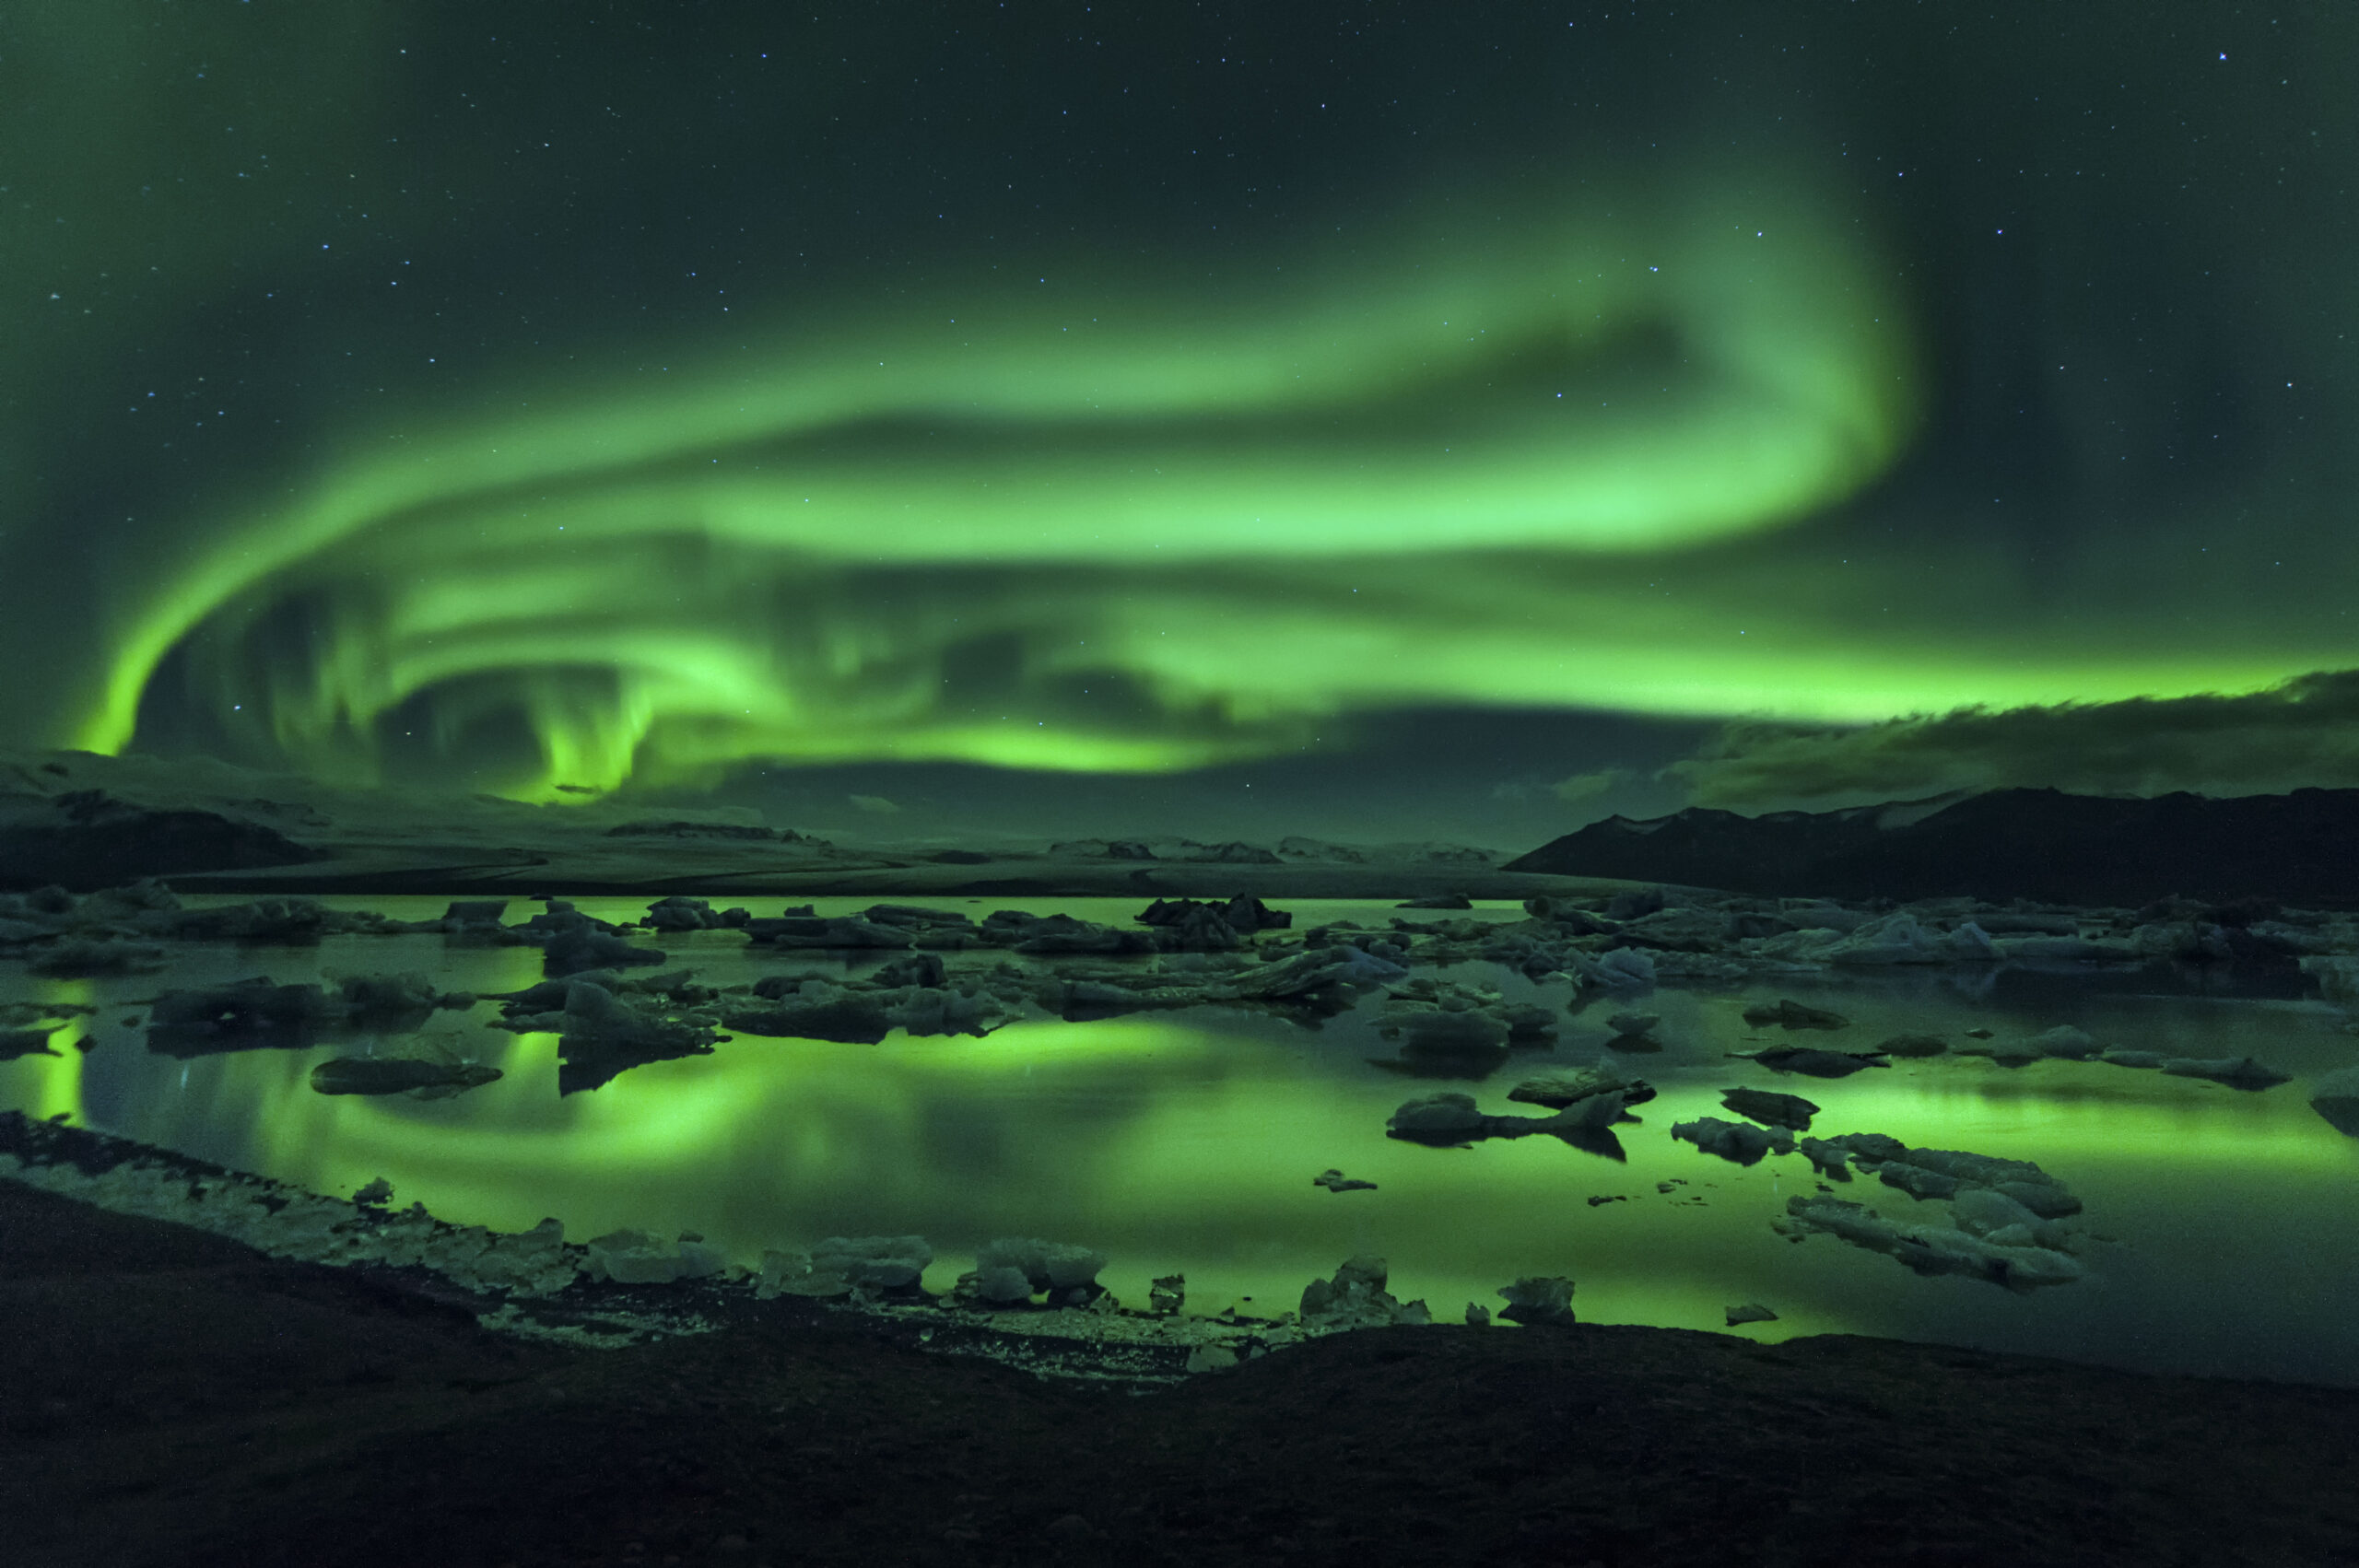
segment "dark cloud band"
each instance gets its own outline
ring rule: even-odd
[[[2359,670],[2306,674],[2261,692],[1993,709],[1971,707],[1935,717],[1912,717],[1859,728],[1807,729],[1756,723],[1731,725],[1705,754],[1669,768],[1701,805],[1738,808],[1831,801],[1838,803],[1921,796],[1961,789],[2048,787],[2077,792],[2154,794],[2178,789],[2220,795],[2267,792],[2306,786],[2359,786]]]

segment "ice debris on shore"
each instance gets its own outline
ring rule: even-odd
[[[1506,1319],[1532,1326],[1568,1326],[1577,1321],[1571,1301],[1575,1281],[1562,1276],[1521,1277],[1511,1284],[1498,1288],[1496,1293],[1509,1303],[1498,1315]]]
[[[921,1236],[828,1237],[806,1251],[769,1250],[758,1270],[741,1269],[693,1231],[668,1238],[628,1227],[571,1246],[556,1218],[513,1235],[436,1220],[420,1205],[390,1211],[393,1185],[380,1176],[361,1186],[349,1201],[320,1196],[267,1178],[221,1170],[129,1141],[0,1112],[0,1176],[100,1208],[188,1225],[238,1240],[275,1258],[316,1263],[425,1270],[485,1303],[477,1316],[486,1328],[589,1349],[617,1348],[667,1336],[710,1332],[739,1310],[724,1304],[801,1296],[832,1300],[843,1308],[920,1327],[922,1344],[936,1326],[989,1309],[986,1336],[933,1341],[933,1348],[988,1357],[1042,1376],[1152,1385],[1228,1366],[1324,1333],[1432,1322],[1424,1302],[1401,1303],[1388,1293],[1384,1259],[1356,1257],[1305,1292],[1304,1311],[1261,1319],[1232,1309],[1214,1316],[1180,1316],[1186,1281],[1179,1274],[1156,1278],[1144,1310],[1125,1309],[1095,1282],[1106,1258],[1086,1246],[1008,1237],[986,1246],[957,1290],[937,1297],[922,1292],[922,1273],[935,1255]],[[1523,1279],[1500,1293],[1543,1317],[1559,1280]]]
[[[592,1280],[604,1280],[625,1284],[668,1283],[677,1280],[708,1278],[726,1270],[727,1258],[695,1233],[684,1233],[668,1242],[644,1231],[622,1228],[590,1241],[583,1271]]]
[[[853,1296],[856,1300],[916,1288],[935,1254],[923,1237],[915,1235],[896,1236],[828,1237],[807,1251],[766,1249],[755,1293],[765,1300],[782,1294],[819,1297]]]
[[[1303,1291],[1298,1312],[1304,1328],[1323,1332],[1366,1328],[1431,1324],[1432,1315],[1423,1300],[1402,1304],[1387,1292],[1388,1264],[1382,1257],[1359,1254],[1346,1260],[1330,1279],[1314,1279]]]
[[[52,1160],[0,1152],[0,1176],[112,1211],[185,1224],[232,1239],[276,1258],[344,1267],[363,1265],[427,1269],[472,1292],[536,1297],[553,1294],[573,1282],[587,1254],[564,1243],[562,1224],[551,1218],[521,1234],[452,1224],[430,1216],[421,1204],[392,1212],[367,1201],[343,1201],[235,1172],[193,1170],[189,1163],[127,1154],[95,1171],[71,1158]]]
[[[961,1289],[970,1288],[977,1298],[995,1305],[1027,1305],[1038,1295],[1070,1305],[1083,1305],[1097,1292],[1097,1276],[1109,1261],[1103,1253],[1081,1245],[1047,1243],[1035,1238],[1003,1238],[987,1244],[978,1252],[975,1270],[958,1281]]]

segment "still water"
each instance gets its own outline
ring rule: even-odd
[[[1022,1021],[982,1038],[890,1036],[875,1047],[737,1036],[708,1055],[635,1068],[594,1091],[559,1096],[556,1036],[485,1028],[495,1009],[437,1013],[422,1033],[504,1076],[452,1099],[321,1095],[309,1070],[330,1056],[414,1049],[415,1036],[181,1059],[149,1051],[129,1016],[160,989],[267,975],[283,984],[342,974],[427,971],[442,989],[507,991],[540,978],[538,949],[449,947],[440,936],[333,938],[314,947],[178,946],[165,974],[65,982],[0,970],[0,1000],[97,1003],[100,1013],[54,1037],[55,1054],[0,1063],[4,1102],[336,1195],[381,1176],[443,1219],[516,1230],[555,1214],[577,1242],[619,1227],[698,1232],[742,1261],[834,1235],[922,1234],[937,1250],[926,1284],[944,1290],[983,1242],[1011,1234],[1093,1245],[1113,1259],[1100,1278],[1124,1302],[1143,1305],[1151,1277],[1185,1273],[1190,1311],[1275,1313],[1353,1253],[1389,1258],[1394,1293],[1452,1320],[1520,1274],[1568,1274],[1584,1320],[1719,1329],[1728,1305],[1759,1301],[1779,1314],[1748,1336],[1856,1332],[2057,1355],[2139,1368],[2359,1384],[2359,1147],[2309,1109],[2307,1081],[2359,1059],[2342,1010],[2301,995],[2191,989],[2166,975],[2081,977],[1988,970],[1811,977],[1703,989],[1666,988],[1566,1014],[1571,990],[1478,964],[1441,972],[1555,1008],[1561,1037],[1476,1082],[1407,1077],[1377,1026],[1376,997],[1316,1026],[1209,1007],[1088,1023]],[[1793,1244],[1770,1230],[1790,1195],[1818,1190],[1799,1154],[1742,1168],[1669,1138],[1672,1122],[1724,1112],[1718,1092],[1740,1085],[1795,1092],[1821,1105],[1814,1133],[1882,1132],[1913,1144],[2035,1161],[2082,1198],[2083,1281],[2023,1296],[1966,1278],[1925,1278],[1824,1235]],[[1783,1077],[1724,1054],[1767,1042],[1740,1016],[1747,1004],[1783,996],[1842,1012],[1852,1027],[1795,1042],[1860,1050],[1891,1035],[1992,1029],[2001,1039],[2071,1023],[2107,1044],[2193,1057],[2254,1056],[2296,1077],[2261,1094],[2100,1064],[2049,1060],[2017,1069],[1966,1056],[1906,1059],[1837,1081]],[[1386,1117],[1406,1098],[1459,1088],[1493,1114],[1526,1112],[1505,1091],[1532,1071],[1587,1065],[1605,1057],[1660,1089],[1620,1130],[1626,1164],[1539,1137],[1439,1150],[1387,1139]],[[842,966],[716,931],[635,937],[714,984]],[[1661,1014],[1660,1053],[1611,1055],[1602,1016],[1626,1004]],[[1135,900],[940,900],[1125,923]],[[1390,905],[1292,900],[1297,928],[1344,919],[1382,928]],[[1941,1212],[1868,1179],[1836,1192],[1918,1223]],[[440,916],[442,898],[329,900],[410,919]],[[577,900],[582,910],[617,922],[638,917],[646,900]],[[1310,1178],[1333,1166],[1378,1189],[1331,1194]],[[855,912],[863,899],[818,900],[821,915]]]

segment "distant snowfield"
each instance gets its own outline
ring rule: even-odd
[[[182,891],[342,893],[610,892],[734,889],[748,894],[946,894],[999,892],[1067,895],[1415,897],[1458,894],[1492,899],[1589,891],[1619,883],[1496,870],[1516,850],[1438,843],[1344,845],[1293,836],[1263,843],[1202,843],[1144,823],[1134,838],[1050,842],[982,834],[972,839],[816,837],[743,807],[692,807],[618,797],[543,807],[482,795],[337,787],[294,776],[254,772],[211,760],[51,752],[0,755],[0,836],[19,835],[0,860],[0,886],[29,887],[54,881],[84,890],[132,879],[137,869],[95,862],[77,871],[76,856],[115,848],[138,813],[204,812],[275,834],[310,854],[271,865],[224,855],[213,865],[168,870]],[[72,828],[88,842],[60,847],[54,870],[38,870],[30,839]]]

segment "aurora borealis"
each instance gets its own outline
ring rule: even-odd
[[[894,5],[840,21],[400,6],[346,15],[114,3],[29,6],[9,24],[8,337],[0,603],[12,669],[0,724],[18,744],[204,751],[346,781],[427,779],[537,800],[816,773],[898,799],[898,767],[973,765],[1070,777],[1147,773],[1220,781],[1265,760],[1348,784],[1376,818],[1503,837],[1624,808],[1924,792],[1961,781],[2071,784],[2092,724],[2123,758],[2096,788],[2359,782],[2330,704],[2248,695],[2352,666],[2354,285],[2349,114],[2359,26],[2327,6],[2125,29],[2126,6],[1941,21],[1760,5],[1634,15],[1340,6],[1128,21],[1066,6],[1001,17]],[[1450,714],[1469,744],[1454,782],[1387,778],[1365,760],[1402,713]],[[2259,703],[2302,743],[2256,750],[2220,701]]]

